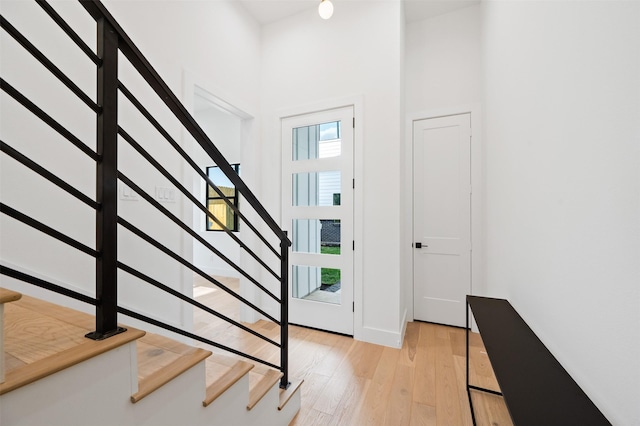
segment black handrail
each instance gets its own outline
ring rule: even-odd
[[[0,151],[95,210],[96,214],[96,245],[94,249],[1,202],[0,212],[95,258],[96,262],[96,298],[90,297],[0,264],[0,274],[38,286],[96,306],[96,330],[86,337],[102,339],[123,331],[117,324],[117,314],[121,313],[280,370],[284,373],[279,386],[288,387],[288,253],[291,241],[219,151],[115,20],[98,0],[78,0],[97,23],[97,53],[93,52],[64,19],[45,0],[35,0],[40,7],[97,67],[97,98],[96,103],[88,96],[16,28],[0,15],[0,27],[15,40],[97,115],[97,135],[95,152],[4,79],[0,78],[0,88],[25,108],[96,162],[96,190],[95,201],[68,183],[6,143],[0,140]],[[117,305],[117,278],[119,269],[280,349],[280,366]],[[280,327],[280,343],[206,306],[118,260],[117,250],[118,224],[183,266],[191,270]],[[260,307],[232,291],[226,286],[143,232],[117,213],[117,190],[118,180],[127,185],[189,235],[229,265],[256,287],[280,304],[280,320]],[[118,170],[118,135],[126,141],[190,201],[216,223],[268,273],[280,282],[280,298],[236,264]],[[118,124],[118,92],[122,93],[169,143],[174,149],[224,201],[280,262],[280,274],[276,273],[262,258],[215,216]],[[279,252],[196,164],[149,112],[118,79],[118,59],[120,51],[181,124],[234,185],[237,190],[280,241]]]
[[[243,214],[240,210],[218,187],[201,169],[187,153],[179,145],[160,124],[152,115],[121,82],[118,88],[133,105],[163,137],[182,158],[190,165],[192,169],[202,177],[205,181],[216,193],[243,221],[278,258],[279,254],[266,239]],[[237,238],[232,231],[215,219],[214,221],[233,239],[240,244],[241,247],[246,248]]]
[[[227,161],[217,148],[213,144],[206,134],[193,118],[164,81],[101,2],[97,0],[78,0],[96,21],[103,19],[108,22],[119,38],[119,49],[165,104],[184,127],[194,138],[208,155],[231,181],[243,196],[279,239],[291,243],[285,233]]]

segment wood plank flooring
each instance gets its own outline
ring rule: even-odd
[[[425,323],[408,323],[403,348],[396,349],[354,340],[353,338],[294,326],[289,326],[289,380],[304,380],[302,387],[302,408],[290,425],[345,425],[349,426],[372,425],[421,425],[466,426],[472,424],[465,384],[465,334],[463,329]],[[195,332],[278,364],[278,349],[264,341],[201,312],[194,312]],[[473,392],[477,425],[508,426],[512,424],[502,398],[488,394]],[[479,334],[472,334],[470,340],[471,363],[470,368],[471,384],[499,390]],[[238,321],[240,304],[235,299],[222,291],[217,290],[204,280],[195,278],[194,289],[199,301]],[[279,328],[267,321],[259,321],[250,327],[279,342]],[[224,284],[237,291],[237,279],[224,279]],[[258,364],[256,374],[265,369]]]

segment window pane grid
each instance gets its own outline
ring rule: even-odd
[[[239,225],[237,215],[229,205],[225,201],[211,186],[207,185],[206,196],[206,205],[208,210],[214,216],[225,226],[232,231],[238,231]],[[207,167],[207,175],[223,194],[230,200],[233,205],[238,206],[238,196],[236,188],[217,166]],[[206,230],[211,231],[221,231],[224,229],[208,216],[206,218]],[[237,174],[239,172],[239,164],[232,165]]]

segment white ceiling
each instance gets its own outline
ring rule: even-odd
[[[292,15],[317,7],[321,0],[238,0],[255,19],[261,24],[268,24]],[[403,0],[405,5],[405,14],[406,22],[418,21],[446,13],[475,4],[480,3],[480,0]],[[372,1],[370,0],[332,0],[335,9],[334,14],[338,14],[340,10],[340,2],[347,1]]]

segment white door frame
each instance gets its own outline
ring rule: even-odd
[[[194,103],[197,89],[208,93],[209,100],[216,105],[241,119],[241,162],[247,171],[254,167],[257,159],[245,154],[253,151],[246,146],[253,145],[254,139],[253,133],[254,121],[256,114],[245,102],[228,92],[225,88],[213,83],[208,79],[188,69],[182,68],[182,101],[189,114],[194,115]],[[246,278],[240,276],[240,292],[243,297],[262,308],[259,293],[253,284],[249,284]],[[204,222],[194,224],[193,215],[194,206],[190,203],[184,202],[182,206],[182,215],[181,219],[195,230],[201,229]],[[254,276],[259,276],[260,271],[248,255],[240,250],[240,266]],[[240,310],[240,319],[245,322],[252,323],[260,319],[260,315],[253,309],[242,303]],[[185,233],[182,239],[182,247],[183,255],[188,261],[193,262],[193,239]],[[185,294],[192,295],[193,289],[193,272],[187,268],[183,268],[182,280]],[[186,152],[191,154],[194,149],[195,141],[183,126],[181,132],[181,143]],[[181,181],[188,188],[192,188],[191,169],[182,163],[181,170],[182,174]],[[254,233],[250,232],[243,235],[244,241],[250,246],[255,247],[260,246]],[[183,306],[183,317],[190,325],[193,321],[192,309]],[[243,180],[247,181],[246,171]]]
[[[471,293],[475,295],[485,294],[483,252],[483,209],[482,205],[484,184],[482,157],[482,142],[481,109],[479,104],[467,105],[431,110],[407,114],[405,126],[406,146],[404,162],[405,166],[404,186],[411,195],[406,197],[405,216],[412,226],[406,228],[401,236],[402,254],[407,261],[402,266],[407,272],[408,279],[406,285],[407,300],[405,301],[408,313],[407,318],[414,319],[414,302],[413,287],[414,283],[413,260],[413,180],[413,125],[415,121],[469,113],[471,117],[471,129],[472,133],[471,146],[471,180],[472,184],[471,211]]]
[[[331,99],[314,103],[283,109],[277,111],[277,119],[274,123],[278,129],[278,140],[282,140],[281,120],[287,118],[327,110],[351,106],[353,107],[355,123],[354,134],[354,167],[355,185],[353,203],[354,201],[354,224],[353,235],[355,246],[354,257],[353,298],[354,302],[353,337],[357,340],[362,340],[363,328],[363,239],[364,230],[363,225],[364,212],[363,187],[363,106],[364,100],[362,96],[349,96],[344,98]],[[282,223],[282,211],[279,222]],[[282,163],[279,168],[282,169]]]

